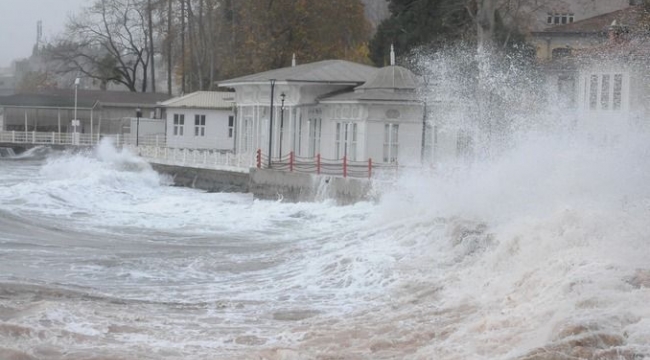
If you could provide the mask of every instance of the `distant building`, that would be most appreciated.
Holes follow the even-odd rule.
[[[160,119],[164,117],[164,109],[157,103],[170,97],[164,94],[101,91],[93,90],[79,90],[77,96],[77,118],[80,122],[79,132],[83,133],[104,134],[130,134],[130,118],[135,117],[137,108],[142,109],[143,117]],[[75,110],[75,89],[54,89],[30,93],[18,93],[13,95],[0,97],[0,106],[3,110],[4,115],[2,131],[70,132]]]
[[[586,19],[573,21],[556,25],[552,25],[541,31],[533,31],[530,35],[531,43],[535,46],[536,50],[537,58],[541,60],[549,60],[556,59],[570,55],[573,51],[595,47],[605,44],[608,40],[609,27],[615,20],[620,24],[632,25],[637,24],[640,18],[643,14],[642,6],[632,6],[626,1],[627,5],[622,9],[597,15]]]
[[[416,95],[417,79],[408,69],[393,65],[380,69],[369,66],[341,60],[327,60],[268,71],[219,82],[219,86],[235,89],[235,100],[237,112],[236,131],[236,150],[240,153],[253,153],[259,148],[267,157],[271,145],[271,159],[286,158],[292,151],[298,159],[313,159],[318,155],[329,160],[368,161],[369,157],[376,163],[403,163],[421,160],[424,105]],[[274,119],[270,125],[271,113]]]
[[[6,75],[0,74],[0,96],[6,96],[14,94],[16,85],[15,82],[15,77],[12,75]]]
[[[598,34],[600,42],[581,47],[575,47],[562,56],[554,56],[542,63],[547,71],[548,78],[553,88],[559,90],[562,99],[571,99],[565,104],[567,109],[575,112],[579,128],[591,131],[609,133],[624,129],[631,125],[648,126],[647,121],[650,116],[650,75],[647,70],[650,65],[650,40],[647,34],[638,27],[642,9],[636,6],[573,24],[586,34]]]
[[[643,0],[522,0],[524,1],[509,2],[504,10],[514,14],[518,19],[525,32],[538,32],[573,23],[582,21],[587,19],[625,9]]]
[[[235,134],[234,92],[221,92],[199,91],[165,101],[159,104],[166,110],[166,141],[167,147],[193,149],[211,149],[223,151],[235,151]]]

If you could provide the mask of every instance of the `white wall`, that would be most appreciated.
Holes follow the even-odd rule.
[[[234,141],[236,134],[229,138],[228,121],[230,116],[234,116],[233,112],[229,110],[201,109],[173,108],[167,108],[167,147],[184,148],[209,149],[222,150],[234,150]],[[195,136],[195,115],[206,115],[205,128],[205,136]],[[184,124],[183,135],[174,135],[174,114],[184,114]]]

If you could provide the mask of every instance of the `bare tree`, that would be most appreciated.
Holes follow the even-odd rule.
[[[153,21],[153,9],[151,0],[147,0],[148,25],[149,46],[149,50],[151,74],[151,91],[155,93],[156,92],[155,69],[155,50],[153,36],[154,32]]]
[[[74,73],[100,81],[103,88],[110,82],[122,84],[131,91],[135,92],[139,91],[146,92],[147,88],[147,72],[151,59],[150,48],[144,11],[135,0],[97,0],[94,4],[87,8],[81,15],[70,19],[64,37],[46,47],[44,51],[44,56],[57,64],[57,73]]]

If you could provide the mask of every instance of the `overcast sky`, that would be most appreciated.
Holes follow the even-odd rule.
[[[43,20],[43,35],[45,39],[51,38],[62,31],[69,14],[79,11],[83,5],[91,0],[0,0],[0,67],[9,66],[12,60],[24,58],[30,55],[36,40],[37,20]]]

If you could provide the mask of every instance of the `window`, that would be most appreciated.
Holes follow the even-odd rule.
[[[174,136],[183,136],[184,120],[184,114],[174,114],[173,132]]]
[[[303,126],[302,125],[302,112],[300,112],[300,116],[298,117],[297,124],[298,130],[297,128],[296,138],[298,138],[293,141],[298,143],[294,145],[297,150],[297,155],[301,156],[302,152],[302,137],[303,135],[302,130]]]
[[[205,115],[195,115],[195,136],[201,136],[201,137],[205,136]]]
[[[547,18],[547,24],[551,25],[558,25],[572,23],[574,22],[574,14],[572,13],[557,13],[549,12]]]
[[[399,146],[398,140],[399,124],[392,124],[388,123],[390,124],[385,124],[384,136],[383,157],[383,161],[388,163],[392,163],[397,162],[398,158],[398,154]]]
[[[321,119],[320,118],[316,119],[309,119],[309,157],[315,157],[318,152],[320,152],[321,127]]]
[[[572,52],[571,48],[556,48],[552,50],[552,59],[557,59],[564,58],[570,56]]]
[[[584,87],[585,107],[590,110],[598,111],[603,110],[613,110],[617,111],[622,109],[624,96],[624,84],[625,78],[623,73],[602,73],[600,74],[590,74],[584,81]]]
[[[232,115],[228,117],[228,138],[233,138],[234,134],[234,115],[233,117]]]
[[[315,157],[320,151],[321,130],[322,120],[321,118],[322,110],[318,108],[308,110],[309,118],[308,122],[309,126],[309,151],[308,156]]]
[[[357,123],[349,123],[337,122],[336,125],[335,143],[336,149],[336,159],[342,159],[345,155],[348,161],[356,161],[357,135]]]
[[[614,77],[613,100],[613,109],[615,110],[619,110],[621,109],[622,97],[622,93],[623,75],[621,74],[615,74]]]
[[[252,107],[242,107],[242,122],[241,133],[242,138],[241,147],[241,152],[246,153],[253,149],[253,140],[254,116],[254,111]]]

